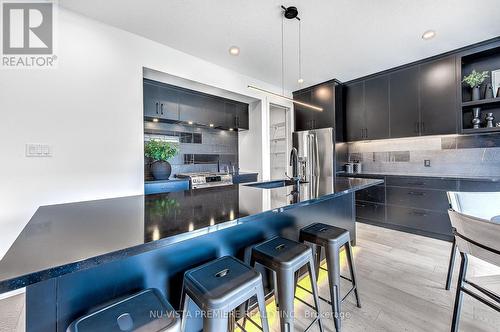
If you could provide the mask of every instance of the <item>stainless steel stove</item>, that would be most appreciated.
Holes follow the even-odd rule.
[[[175,176],[178,178],[188,178],[190,181],[190,189],[197,189],[218,186],[233,185],[233,180],[232,175],[227,173],[207,172],[202,172],[200,173],[180,173]]]

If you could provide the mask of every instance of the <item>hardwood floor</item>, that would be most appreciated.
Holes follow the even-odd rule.
[[[453,287],[449,292],[444,289],[451,243],[359,223],[357,227],[358,235],[357,245],[354,250],[362,308],[356,308],[354,296],[350,295],[343,304],[344,316],[342,330],[347,332],[354,331],[449,331],[455,294],[456,279],[459,264],[458,257],[455,268]],[[460,325],[460,331],[500,331],[500,314],[468,296],[464,295]],[[468,274],[468,278],[500,294],[500,268],[471,258]],[[296,300],[296,331],[303,330],[311,321],[311,309]],[[268,305],[268,313],[273,331],[279,331],[279,323],[275,316],[274,305]],[[326,278],[326,273],[322,272],[320,276],[319,287],[321,295],[327,298],[329,293]],[[324,318],[325,331],[334,331],[333,320]],[[297,295],[309,303],[313,303],[311,297],[298,291]],[[347,281],[342,280],[342,295],[348,290],[350,285]],[[322,311],[326,313],[332,311],[326,303],[321,303]],[[348,276],[344,257],[342,264],[342,274]],[[308,285],[308,280],[302,280],[303,285]],[[310,331],[319,331],[316,325]]]
[[[352,294],[347,298],[343,305],[344,316],[343,323],[343,331],[449,331],[455,290],[458,260],[455,265],[453,288],[449,292],[444,289],[450,247],[450,243],[364,224],[358,224],[358,240],[354,252],[359,282],[359,289],[362,305],[361,309],[357,308]],[[468,296],[464,295],[460,325],[460,331],[500,331],[500,314]],[[0,332],[24,331],[24,294],[0,301]],[[471,258],[468,276],[472,280],[500,294],[500,268],[488,264]],[[310,323],[311,309],[297,301],[295,314],[297,331],[302,330]],[[268,305],[269,320],[273,331],[279,331],[279,323],[274,311],[274,302]],[[321,295],[327,298],[329,293],[325,272],[320,272],[319,288]],[[323,320],[325,331],[334,331],[333,321],[327,318]],[[310,303],[313,303],[309,295],[298,290],[296,295]],[[322,312],[327,314],[331,310],[326,303],[322,303]],[[342,263],[342,273],[348,275],[344,257]],[[349,283],[345,282],[342,290],[344,294],[349,288]],[[300,284],[308,286],[308,281],[304,278]],[[310,331],[319,331],[316,325]],[[254,331],[255,327],[248,330]]]

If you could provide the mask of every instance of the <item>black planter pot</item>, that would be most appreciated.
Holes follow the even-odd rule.
[[[166,180],[170,177],[171,173],[171,166],[169,162],[163,161],[156,161],[151,164],[151,171],[153,175],[153,177],[157,180]]]

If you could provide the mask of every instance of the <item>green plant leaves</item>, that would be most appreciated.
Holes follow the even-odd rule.
[[[462,82],[466,83],[468,85],[472,88],[479,87],[484,81],[489,76],[487,71],[484,71],[480,73],[473,69],[472,73],[464,77]]]
[[[179,153],[179,149],[178,144],[170,142],[166,142],[161,140],[153,139],[146,142],[144,150],[145,150],[145,157],[152,159],[154,161],[167,161],[173,158]]]

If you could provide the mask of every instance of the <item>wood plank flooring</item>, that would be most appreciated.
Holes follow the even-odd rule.
[[[343,332],[355,331],[449,331],[455,290],[458,260],[455,265],[453,288],[449,292],[444,289],[449,253],[451,244],[446,242],[364,224],[357,223],[358,236],[357,245],[354,249],[355,261],[357,269],[362,308],[357,308],[352,294],[343,304],[344,318],[342,322]],[[466,295],[465,294],[460,325],[460,331],[500,331],[500,314]],[[24,295],[22,294],[0,301],[0,332],[24,332]],[[468,276],[472,280],[500,294],[500,268],[488,264],[471,258]],[[302,330],[311,322],[311,309],[297,301],[295,314],[297,331]],[[272,331],[279,331],[279,323],[272,304],[267,306]],[[322,297],[330,298],[326,280],[326,275],[323,271],[320,275],[319,287]],[[323,320],[326,331],[334,331],[333,321],[327,318]],[[298,290],[297,295],[309,303],[313,303],[309,295]],[[322,303],[322,313],[329,313],[331,309],[326,303]],[[348,275],[344,258],[342,266],[342,273]],[[349,283],[345,282],[342,290],[344,294],[349,288]],[[310,331],[319,331],[316,325]],[[307,280],[302,280],[303,285],[307,284]]]

